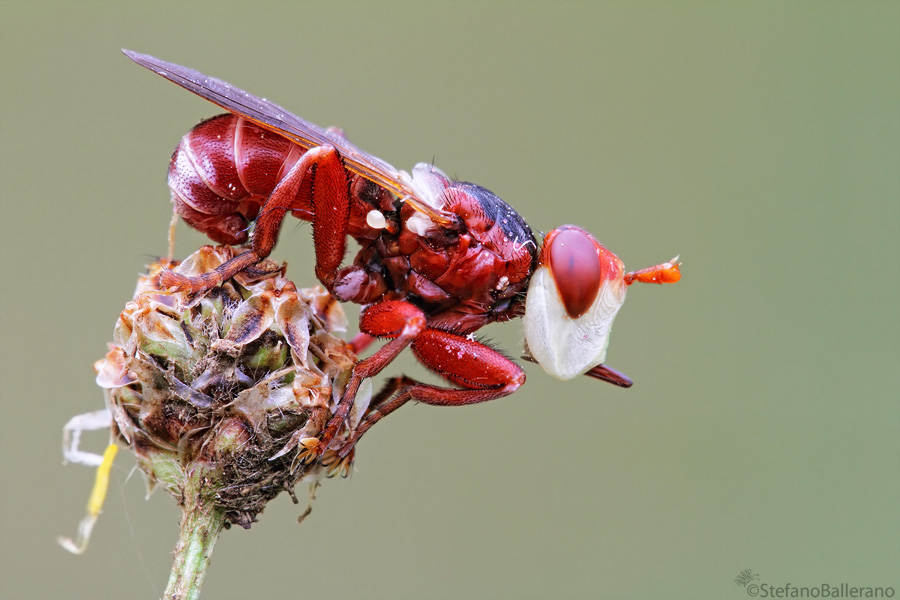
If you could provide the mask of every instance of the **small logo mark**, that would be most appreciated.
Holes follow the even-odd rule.
[[[743,569],[735,579],[735,583],[740,586],[745,587],[751,581],[759,579],[759,575],[755,573],[750,569]]]

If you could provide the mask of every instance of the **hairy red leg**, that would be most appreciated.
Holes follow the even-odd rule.
[[[316,275],[327,287],[343,259],[346,248],[346,239],[350,209],[349,182],[339,155],[332,146],[322,146],[308,150],[276,187],[263,207],[255,224],[252,245],[253,251],[261,257],[268,256],[275,244],[285,214],[291,210],[312,207],[313,214],[312,225],[316,259]]]
[[[524,383],[525,375],[521,368],[501,353],[468,337],[436,329],[426,329],[418,335],[412,344],[413,350],[420,362],[452,383],[458,385],[463,389],[447,388],[423,383],[407,378],[393,378],[379,394],[378,401],[370,407],[370,411],[338,453],[340,457],[346,456],[366,431],[381,419],[411,400],[438,406],[459,406],[487,401],[510,395]],[[400,392],[388,401],[386,397],[396,391]]]
[[[328,467],[328,477],[339,473],[344,477],[349,475],[354,456],[353,447],[356,440],[373,424],[366,422],[370,414],[386,404],[389,399],[398,391],[418,382],[406,376],[401,375],[389,379],[378,393],[371,399],[365,419],[360,421],[355,434],[353,443],[343,445],[333,456],[323,457],[322,465]],[[325,451],[320,440],[317,451]]]
[[[680,280],[681,275],[679,267],[678,256],[667,262],[640,270],[626,273],[623,279],[628,286],[635,282],[664,284],[662,283],[674,283]]]
[[[348,383],[331,419],[320,437],[320,450],[325,451],[343,424],[352,405],[359,387],[363,380],[378,374],[384,368],[425,329],[426,320],[423,312],[412,304],[402,301],[386,301],[369,306],[360,316],[360,328],[363,333],[378,337],[393,338],[371,356],[358,362],[354,368]]]
[[[354,434],[353,439],[341,448],[338,454],[341,458],[347,455],[352,447],[361,436],[376,422],[399,407],[395,402],[389,402],[398,391],[411,387],[419,382],[405,375],[401,375],[390,378],[372,399],[365,417],[360,422]]]
[[[278,183],[266,201],[255,223],[250,251],[242,253],[211,272],[192,278],[166,271],[161,273],[161,287],[195,293],[215,286],[268,256],[275,244],[285,215],[289,211],[299,209],[313,210],[313,233],[316,256],[316,275],[328,288],[344,256],[350,208],[349,183],[339,155],[332,146],[323,146],[309,149]]]

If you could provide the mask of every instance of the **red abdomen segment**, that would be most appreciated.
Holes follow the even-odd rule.
[[[267,131],[235,115],[225,114],[203,121],[182,138],[170,161],[168,181],[175,210],[188,224],[217,242],[232,245],[242,244],[248,240],[248,225],[257,215],[261,206],[282,177],[303,153],[303,149],[284,137]]]

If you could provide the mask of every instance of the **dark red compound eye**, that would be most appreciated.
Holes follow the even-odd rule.
[[[549,247],[545,248],[544,261],[548,264],[567,313],[573,319],[580,317],[591,307],[595,300],[605,275],[601,264],[599,244],[586,232],[579,228],[569,226],[565,228],[559,228],[549,241]]]

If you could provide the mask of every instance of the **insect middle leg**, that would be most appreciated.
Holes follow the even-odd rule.
[[[416,307],[405,301],[388,301],[371,306],[360,318],[360,330],[373,336],[394,338],[372,356],[357,364],[342,398],[320,441],[322,452],[326,449],[344,422],[361,380],[375,375],[394,359],[402,349],[411,344],[417,359],[427,367],[460,388],[447,388],[423,383],[407,378],[390,380],[386,389],[395,388],[389,393],[400,392],[388,401],[382,394],[350,438],[340,449],[339,456],[346,456],[358,440],[372,425],[410,400],[441,406],[457,406],[487,401],[511,394],[525,381],[525,375],[521,368],[501,353],[467,336],[426,327],[424,314]]]
[[[463,389],[447,388],[423,383],[406,378],[397,378],[388,382],[386,389],[402,387],[401,391],[391,398],[373,407],[359,424],[354,432],[337,453],[339,458],[347,456],[359,440],[371,426],[412,400],[436,406],[459,406],[483,402],[503,397],[511,394],[521,385],[521,381],[513,380],[502,386],[482,389]]]

